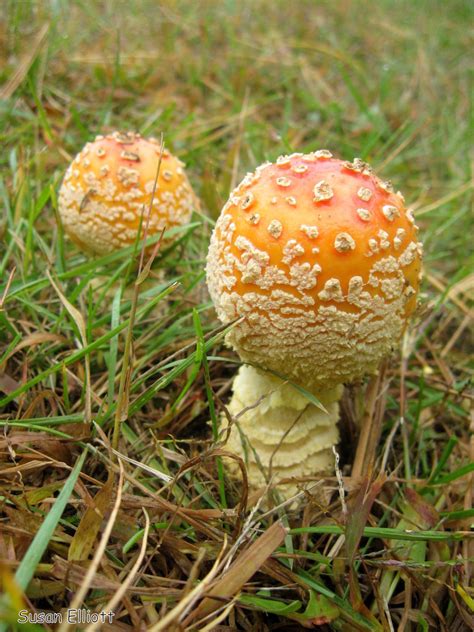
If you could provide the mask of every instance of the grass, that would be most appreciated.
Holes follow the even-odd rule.
[[[468,50],[469,3],[464,1],[334,2],[138,2],[130,3],[5,0],[0,5],[0,201],[0,513],[1,616],[6,630],[41,628],[15,624],[18,609],[58,612],[79,601],[92,612],[114,605],[116,630],[298,630],[315,626],[324,631],[461,631],[471,629],[474,613],[472,586],[473,460],[471,403],[472,239]],[[342,157],[362,156],[401,190],[415,211],[426,250],[421,306],[403,342],[403,352],[391,358],[384,375],[366,389],[346,388],[341,425],[341,468],[347,514],[341,504],[336,477],[329,477],[299,506],[257,508],[227,472],[230,457],[219,433],[219,419],[229,393],[238,358],[222,344],[224,336],[206,292],[203,270],[210,230],[232,186],[257,164],[286,152],[327,147]],[[159,254],[134,306],[130,294],[139,270],[133,247],[91,261],[64,238],[57,216],[57,190],[68,161],[96,132],[128,128],[159,136],[182,159],[203,206],[172,246]],[[381,441],[357,478],[351,468],[358,446],[358,408],[371,409],[371,392],[377,403],[369,422],[382,430]],[[112,448],[115,419],[120,420],[116,442]]]

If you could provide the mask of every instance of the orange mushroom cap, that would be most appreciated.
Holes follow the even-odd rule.
[[[61,186],[59,196],[59,210],[65,230],[69,237],[83,249],[100,254],[105,254],[134,243],[144,206],[144,220],[146,219],[155,181],[161,150],[160,144],[153,138],[146,139],[135,133],[124,133],[115,132],[106,136],[97,136],[93,142],[87,143],[68,168]],[[159,176],[153,202],[148,231],[149,235],[187,223],[190,219],[196,200],[190,184],[184,172],[184,164],[165,149],[163,153]]]
[[[245,178],[232,193],[217,222],[211,239],[207,267],[208,287],[220,320],[225,323],[244,317],[228,334],[228,340],[243,360],[280,373],[309,388],[320,389],[351,381],[373,371],[399,338],[415,306],[419,284],[422,252],[412,214],[405,207],[403,197],[375,175],[369,165],[358,159],[348,162],[333,158],[326,149],[311,153],[280,157],[275,164],[266,163]]]

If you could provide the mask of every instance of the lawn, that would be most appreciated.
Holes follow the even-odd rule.
[[[95,624],[102,630],[316,630],[353,632],[462,632],[474,628],[474,593],[472,589],[474,449],[472,411],[472,186],[469,61],[470,2],[459,0],[222,1],[0,0],[0,586],[0,630],[74,629],[75,624],[17,623],[18,613],[65,613],[68,608],[83,608],[85,613],[115,612],[114,621]],[[324,147],[347,161],[359,156],[402,191],[417,220],[425,250],[420,303],[403,339],[378,375],[344,389],[338,471],[317,479],[316,491],[304,494],[298,503],[282,504],[270,490],[261,504],[233,475],[220,422],[240,359],[224,342],[225,333],[207,293],[204,267],[212,227],[233,187],[260,163],[294,151],[309,152]],[[140,244],[95,258],[82,253],[64,234],[58,214],[58,191],[67,166],[88,140],[117,129],[159,138],[186,163],[186,171],[199,200],[190,223],[175,232],[175,242],[161,248],[144,283],[140,281]],[[359,443],[361,422],[378,441],[372,450]],[[357,454],[369,450],[355,477],[352,467]],[[75,629],[93,630],[93,623],[84,620]]]

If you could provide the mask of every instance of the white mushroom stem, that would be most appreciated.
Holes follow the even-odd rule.
[[[275,482],[290,478],[296,480],[284,486],[285,496],[293,495],[297,490],[297,478],[310,477],[322,472],[332,471],[334,466],[333,446],[338,442],[339,436],[337,425],[339,414],[339,401],[343,389],[341,385],[327,391],[313,394],[323,406],[318,407],[303,393],[287,382],[245,364],[240,369],[233,384],[233,395],[228,407],[234,421],[227,444],[228,448],[243,458],[247,465],[250,487],[255,489],[265,485],[270,475]]]

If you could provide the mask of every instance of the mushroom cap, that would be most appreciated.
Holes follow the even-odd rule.
[[[81,249],[99,254],[105,254],[134,243],[144,206],[144,218],[145,222],[152,195],[162,146],[153,138],[146,139],[135,133],[123,133],[115,132],[106,136],[97,136],[93,142],[89,142],[76,157],[67,170],[59,192],[59,210],[66,233]],[[190,219],[196,200],[190,184],[184,172],[184,164],[165,149],[163,153],[159,176],[153,201],[148,230],[149,235],[187,223]]]
[[[207,282],[219,319],[225,324],[244,317],[229,333],[227,339],[244,361],[275,371],[308,388],[317,390],[352,381],[375,369],[401,335],[408,317],[414,310],[419,286],[422,249],[411,212],[405,208],[402,194],[394,193],[390,184],[379,179],[367,164],[358,159],[350,163],[335,158],[325,149],[308,154],[294,154],[260,166],[253,174],[248,174],[231,194],[218,219],[211,240],[207,262]]]

